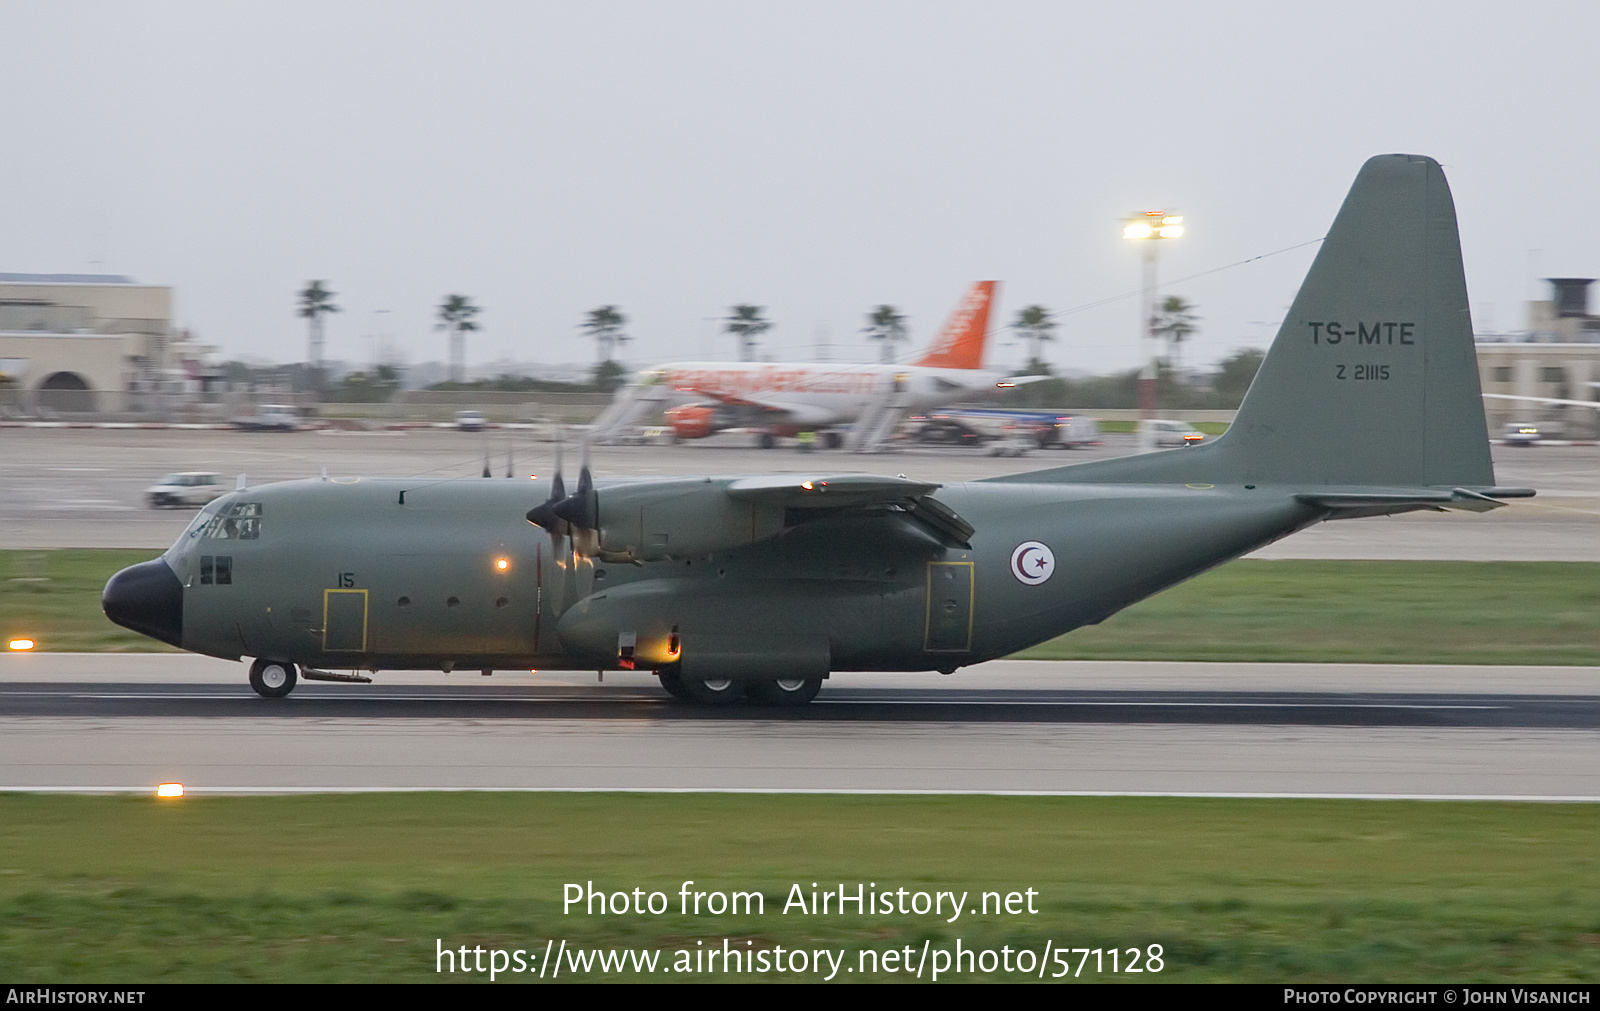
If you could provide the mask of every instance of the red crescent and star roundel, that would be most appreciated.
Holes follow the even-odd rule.
[[[1055,565],[1054,555],[1048,546],[1038,541],[1026,541],[1016,546],[1011,556],[1011,570],[1014,576],[1025,585],[1039,585],[1048,580],[1053,573]]]

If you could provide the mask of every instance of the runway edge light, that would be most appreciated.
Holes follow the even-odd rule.
[[[156,792],[159,798],[180,798],[184,796],[184,786],[180,783],[163,783],[158,785]]]

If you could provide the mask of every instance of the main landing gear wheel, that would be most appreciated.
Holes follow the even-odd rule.
[[[776,706],[797,706],[806,704],[813,700],[821,689],[822,682],[820,678],[782,678],[748,683],[746,689],[751,701],[761,705]]]
[[[698,705],[717,706],[731,705],[742,700],[744,693],[742,684],[728,679],[717,679],[702,681],[682,677],[677,670],[667,670],[660,673],[660,680],[663,688],[676,698]]]
[[[287,696],[294,688],[297,682],[297,669],[295,664],[286,661],[270,660],[264,658],[255,660],[252,664],[249,677],[250,686],[260,695],[267,698],[281,698]]]
[[[760,449],[771,449],[775,447],[777,442],[776,437],[772,434],[768,432],[763,432],[758,436],[757,443]]]

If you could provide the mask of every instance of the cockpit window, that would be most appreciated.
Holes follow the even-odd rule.
[[[262,519],[262,507],[260,502],[233,502],[213,516],[204,528],[203,537],[207,539],[232,540],[248,540],[259,539]]]

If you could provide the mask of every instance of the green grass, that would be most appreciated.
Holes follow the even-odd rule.
[[[1037,659],[1170,659],[1246,661],[1600,665],[1600,563],[1307,561],[1240,560],[1135,605],[1097,626],[1084,628],[1018,655]],[[0,635],[34,637],[45,651],[171,651],[169,647],[109,623],[99,608],[99,593],[112,572],[158,554],[147,550],[0,551]]]
[[[1600,563],[1485,562],[1269,561],[1242,559],[1139,603],[1096,626],[1083,628],[1018,655],[1038,659],[1145,659],[1310,662],[1314,661],[1487,664],[1600,664]]]
[[[41,981],[432,981],[436,938],[452,946],[541,950],[547,937],[583,946],[625,946],[669,952],[736,941],[848,950],[913,946],[1043,948],[1046,941],[1081,948],[1164,946],[1167,969],[1142,981],[1586,981],[1600,975],[1600,806],[1188,799],[554,794],[359,795],[184,800],[0,795],[0,977]],[[1037,915],[965,915],[952,925],[932,915],[804,916],[779,912],[792,883],[965,891],[1038,889]],[[562,885],[592,881],[604,890],[659,890],[673,898],[668,915],[562,915]],[[758,890],[767,896],[766,915],[680,915],[676,895],[686,879],[702,890]]]
[[[145,549],[65,549],[44,551],[0,550],[0,640],[24,636],[38,640],[41,649],[55,651],[106,652],[175,652],[173,648],[111,623],[100,609],[100,595],[109,577],[121,568],[160,556],[160,551]]]

